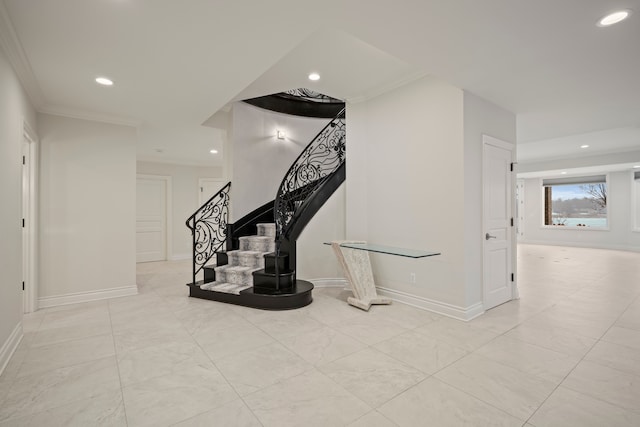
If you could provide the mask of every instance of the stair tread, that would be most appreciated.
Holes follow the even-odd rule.
[[[262,253],[262,252],[257,251],[245,250],[243,251],[237,251],[241,254],[252,255],[258,255]]]
[[[252,285],[236,284],[224,282],[222,283],[217,282],[213,282],[208,284],[201,286],[201,289],[210,291],[226,293],[239,295],[241,291],[252,287]]]
[[[245,236],[239,237],[239,240],[243,240],[243,239],[247,240],[251,240],[270,241],[275,239],[271,236],[251,235],[253,236]]]
[[[225,269],[225,271],[239,272],[243,272],[246,271],[253,269],[251,267],[235,265],[233,266],[228,267],[230,268]]]
[[[262,251],[242,250],[238,249],[231,251],[227,252],[227,254],[250,254],[263,255],[273,253],[273,251]]]

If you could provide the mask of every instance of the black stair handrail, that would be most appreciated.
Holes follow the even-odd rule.
[[[322,180],[322,185],[317,186],[315,190],[311,193],[305,199],[301,201],[299,209],[296,210],[291,222],[285,238],[292,240],[297,240],[307,224],[315,215],[328,199],[346,179],[346,163],[342,162],[340,166],[326,178]]]
[[[279,187],[274,204],[274,214],[276,226],[276,252],[279,252],[279,246],[283,239],[287,238],[303,205],[305,200],[311,197],[333,173],[337,171],[345,162],[346,130],[345,109],[343,108],[316,136],[307,146],[293,163],[285,175]]]
[[[191,230],[193,247],[192,266],[193,284],[196,284],[196,276],[202,269],[215,253],[224,243],[227,237],[227,229],[229,217],[229,208],[231,181],[225,185],[186,220],[186,226]]]
[[[338,112],[345,108],[344,101],[324,95],[320,93],[304,88],[300,88],[270,95],[244,100],[244,102],[257,107],[289,115],[331,119],[335,117]]]

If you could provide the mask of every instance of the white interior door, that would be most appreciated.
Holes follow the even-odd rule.
[[[167,221],[167,183],[165,179],[161,177],[156,178],[150,177],[138,177],[137,180],[136,204],[137,208],[136,215],[136,262],[162,261],[167,259],[166,243],[167,239],[166,227]]]
[[[483,303],[486,310],[513,299],[512,275],[513,271],[512,210],[512,167],[513,145],[488,136],[483,136],[483,195],[484,243],[483,264],[484,268],[483,293]]]
[[[223,181],[205,178],[201,178],[199,181],[199,207],[203,205],[206,202],[222,188],[225,184]]]

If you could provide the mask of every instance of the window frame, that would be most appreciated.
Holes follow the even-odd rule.
[[[592,176],[597,176],[604,175],[607,188],[607,192],[608,196],[611,194],[610,189],[610,184],[609,173],[605,173],[603,174],[589,174],[561,175],[556,175],[542,178],[539,181],[541,202],[541,219],[540,224],[541,229],[559,230],[592,231],[596,232],[601,231],[610,231],[610,201],[608,197],[607,204],[606,221],[607,225],[603,227],[593,226],[584,227],[572,226],[568,226],[548,225],[544,223],[545,219],[545,190],[544,179],[568,179],[575,178],[575,179]],[[640,227],[636,230],[640,232]]]

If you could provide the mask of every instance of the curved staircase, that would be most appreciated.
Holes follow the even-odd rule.
[[[345,180],[345,139],[346,133],[345,112],[343,108],[315,137],[291,166],[280,184],[275,200],[260,207],[233,224],[227,222],[231,183],[226,185],[187,220],[186,225],[191,229],[193,238],[193,281],[188,284],[191,297],[206,299],[264,309],[280,310],[299,308],[312,303],[312,283],[296,278],[296,241],[302,231],[311,219]],[[198,282],[195,277],[200,271],[204,271],[204,279]],[[206,265],[215,254],[216,265]]]
[[[205,278],[203,282],[198,282],[194,285],[190,284],[190,296],[257,308],[276,310],[299,308],[311,303],[313,285],[309,282],[301,280],[293,281],[291,272],[283,272],[278,281],[279,289],[276,285],[276,258],[273,251],[275,247],[275,223],[258,223],[256,226],[258,235],[244,236],[238,238],[240,248],[235,250],[216,252],[217,260],[221,265],[203,267]],[[282,279],[282,275],[290,277],[288,281]]]

